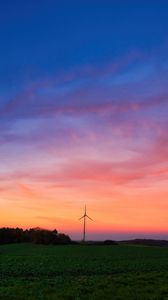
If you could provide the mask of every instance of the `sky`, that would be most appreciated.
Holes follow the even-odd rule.
[[[20,1],[7,0],[1,2],[0,17],[0,227],[4,226],[28,228],[37,227],[52,229],[67,233],[74,239],[82,239],[82,222],[78,219],[83,215],[85,203],[89,216],[95,221],[87,220],[87,239],[125,239],[139,237],[168,238],[168,113],[168,2],[163,0],[159,1],[88,1],[66,1],[38,0]]]

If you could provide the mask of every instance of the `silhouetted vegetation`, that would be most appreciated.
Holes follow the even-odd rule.
[[[133,240],[129,240],[121,241],[118,243],[122,244],[126,244],[139,245],[149,246],[153,246],[168,247],[168,241],[166,240],[161,240],[145,239],[135,239]]]
[[[97,246],[112,245],[117,245],[119,244],[115,241],[111,240],[106,240],[104,241],[87,241],[83,242],[83,241],[78,243],[78,244],[83,245],[84,245],[91,246],[89,245],[93,246]]]
[[[115,241],[111,240],[106,240],[102,243],[105,245],[117,245],[119,244]]]
[[[0,228],[0,244],[19,243],[28,243],[43,244],[47,245],[52,244],[54,245],[59,244],[70,244],[71,240],[69,236],[65,234],[61,233],[58,233],[56,229],[52,231],[44,229],[38,228],[33,228],[28,230],[24,230],[20,228]]]

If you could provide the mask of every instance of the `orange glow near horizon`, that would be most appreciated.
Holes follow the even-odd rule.
[[[88,220],[87,225],[88,237],[100,239],[105,235],[112,238],[114,233],[119,236],[122,234],[126,237],[131,232],[138,237],[140,233],[145,235],[150,233],[160,234],[158,233],[168,234],[167,212],[168,208],[166,188],[164,186],[160,192],[156,187],[144,189],[145,190],[126,186],[122,187],[115,185],[111,189],[111,186],[99,186],[92,182],[92,186],[88,182],[77,187],[56,187],[48,190],[47,187],[27,185],[22,183],[17,183],[16,188],[11,194],[3,192],[4,196],[1,199],[0,226],[19,227],[25,228],[40,227],[50,229],[56,228],[59,232],[63,232],[67,233],[72,237],[80,238],[82,230],[83,222],[78,220],[82,216],[85,202],[87,203],[88,214],[93,218],[93,222]]]

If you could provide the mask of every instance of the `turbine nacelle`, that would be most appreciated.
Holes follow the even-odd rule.
[[[93,219],[92,219],[86,214],[85,214],[80,218],[78,219],[81,220],[81,219],[86,217],[93,221]]]

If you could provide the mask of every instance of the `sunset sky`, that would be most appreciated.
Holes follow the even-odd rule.
[[[78,220],[82,215],[86,203],[89,215],[94,221],[87,222],[87,239],[124,239],[138,237],[168,238],[168,2],[163,0],[159,1],[105,1],[68,1],[40,0],[18,1],[8,0],[1,2],[0,13],[0,227],[5,226],[28,228],[37,226],[56,230],[69,234],[72,238],[80,239],[82,234],[82,222]]]

